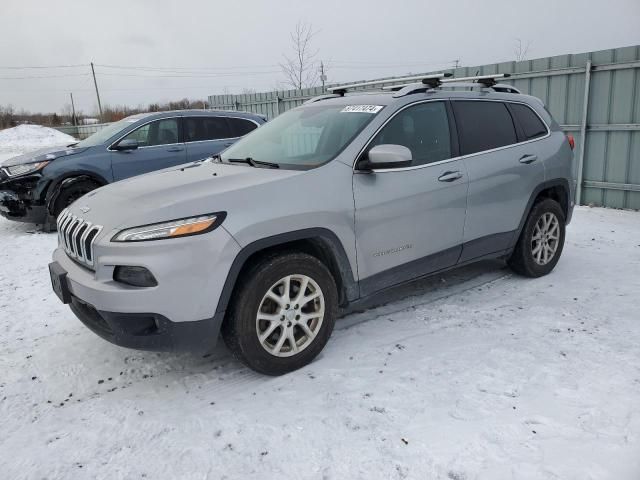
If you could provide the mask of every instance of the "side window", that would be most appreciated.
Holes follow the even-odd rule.
[[[384,144],[392,144],[403,145],[411,150],[413,159],[412,166],[421,165],[448,159],[452,157],[448,117],[445,102],[426,102],[405,109],[395,116],[378,134],[368,147]]]
[[[188,142],[212,140],[222,139],[231,137],[227,123],[223,117],[185,117],[184,121],[185,135],[185,141]]]
[[[543,136],[547,134],[547,129],[545,125],[534,111],[529,107],[522,104],[510,103],[509,105],[517,121],[522,129],[527,140]]]
[[[461,154],[466,155],[517,143],[517,136],[512,118],[505,104],[501,102],[489,101],[456,101],[452,103],[460,139]]]
[[[226,118],[230,128],[230,137],[240,137],[245,135],[257,128],[257,125],[253,122],[247,120],[236,118]]]
[[[169,144],[178,143],[179,138],[178,131],[178,118],[171,118],[154,121],[139,128],[128,134],[124,139],[135,139],[140,147],[144,147]]]

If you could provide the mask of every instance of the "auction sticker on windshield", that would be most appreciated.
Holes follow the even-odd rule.
[[[383,107],[378,105],[349,105],[344,107],[341,111],[341,113],[368,113],[375,114],[379,112]]]

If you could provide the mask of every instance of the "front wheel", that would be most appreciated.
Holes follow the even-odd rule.
[[[527,219],[513,253],[508,262],[510,266],[515,272],[528,277],[539,277],[550,273],[558,262],[563,249],[565,237],[565,218],[564,213],[559,203],[552,199],[547,198],[534,205]]]
[[[223,325],[222,332],[225,342],[235,356],[251,368],[266,375],[279,375],[298,369],[311,362],[325,346],[333,330],[338,304],[336,284],[330,272],[322,262],[311,255],[300,253],[293,253],[264,258],[239,279],[240,284],[228,317]]]
[[[78,181],[74,181],[67,186],[62,188],[54,205],[53,214],[56,219],[60,213],[74,202],[86,194],[100,187],[96,182],[89,179],[83,180],[78,179]]]

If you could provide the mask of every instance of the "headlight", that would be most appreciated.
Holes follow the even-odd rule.
[[[117,242],[131,242],[153,240],[188,236],[206,233],[212,230],[222,223],[226,215],[225,213],[217,213],[181,219],[126,229],[113,236],[112,241]]]
[[[50,163],[49,161],[45,161],[41,162],[24,164],[7,167],[4,168],[8,176],[11,177],[32,173],[40,170]]]

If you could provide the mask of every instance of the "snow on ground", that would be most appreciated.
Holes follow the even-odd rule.
[[[75,138],[52,128],[36,125],[29,125],[25,124],[11,128],[0,130],[0,162],[6,159],[29,151],[51,146],[65,146],[78,141]]]
[[[561,261],[551,275],[536,280],[520,278],[497,264],[477,265],[411,284],[377,300],[386,304],[342,317],[325,351],[308,367],[278,379],[257,375],[232,359],[221,343],[209,356],[144,353],[112,346],[88,331],[51,292],[46,266],[56,242],[55,235],[34,232],[32,227],[0,220],[0,410],[0,461],[4,478],[189,478],[448,479],[593,479],[638,480],[640,474],[640,213],[580,207],[575,213]]]

